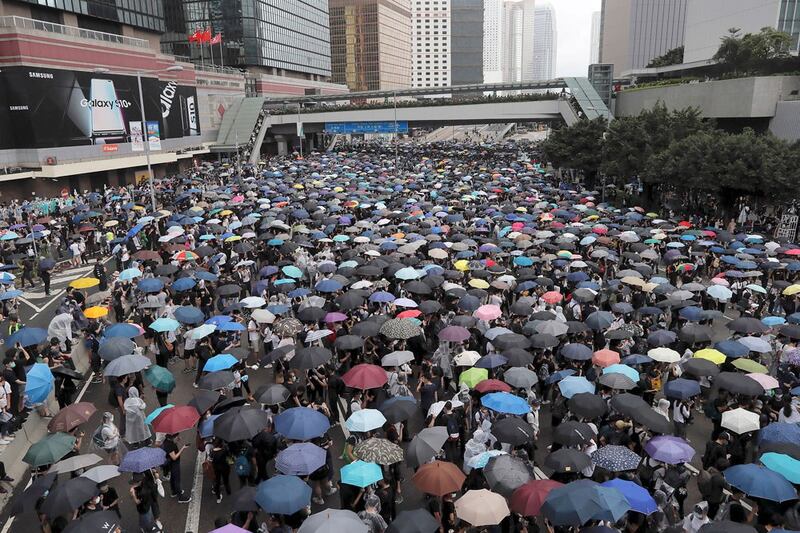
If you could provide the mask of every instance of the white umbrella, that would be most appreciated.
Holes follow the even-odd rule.
[[[102,483],[108,480],[119,476],[120,474],[116,465],[98,465],[84,472],[80,477],[85,477],[97,483]]]
[[[190,330],[185,333],[190,338],[194,340],[199,340],[211,334],[216,330],[216,326],[212,324],[204,324],[196,328]]]
[[[433,416],[435,419],[444,408],[446,401],[439,401],[431,405],[428,412],[428,416]],[[464,405],[461,401],[454,399],[449,400],[453,409],[455,409]]]
[[[665,347],[659,347],[648,350],[647,354],[650,358],[656,361],[666,363],[674,363],[680,360],[681,358],[680,354],[676,351]]]
[[[260,323],[266,323],[270,324],[274,322],[276,318],[273,313],[266,309],[256,309],[251,313],[251,317],[257,322]]]
[[[754,352],[761,353],[767,353],[772,351],[772,347],[769,342],[759,337],[755,337],[749,336],[738,339],[738,342],[745,345],[748,349]]]
[[[722,417],[721,426],[738,434],[742,434],[752,431],[756,431],[760,429],[759,414],[740,408],[723,412]]]
[[[477,362],[481,357],[479,353],[475,351],[464,351],[454,357],[454,363],[458,366],[466,366],[470,367],[477,363]]]
[[[326,328],[319,330],[315,330],[308,333],[305,340],[306,343],[311,343],[320,340],[330,335],[334,332]]]
[[[500,524],[501,521],[510,514],[510,511],[505,498],[499,494],[490,491],[486,489],[470,490],[463,496],[455,501],[455,508],[457,517],[467,522],[472,526],[477,527]]]
[[[266,299],[256,296],[250,296],[241,300],[240,303],[246,308],[250,309],[254,309],[259,308],[266,305]]]
[[[381,364],[383,366],[400,366],[404,364],[414,360],[414,356],[413,352],[409,351],[394,351],[382,357]]]

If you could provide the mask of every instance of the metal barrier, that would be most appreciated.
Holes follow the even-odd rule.
[[[39,31],[109,43],[119,44],[133,47],[150,49],[149,41],[142,39],[135,38],[76,27],[53,23],[17,16],[2,16],[0,19],[0,28],[15,28]]]

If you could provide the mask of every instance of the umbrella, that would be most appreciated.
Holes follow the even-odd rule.
[[[295,443],[278,453],[275,462],[276,469],[283,474],[289,475],[306,476],[321,468],[325,465],[326,451],[318,446],[310,443]]]
[[[96,483],[89,479],[81,477],[76,477],[58,484],[51,490],[42,505],[41,512],[49,517],[55,518],[61,515],[69,513],[82,505],[95,496],[99,495],[99,489]]]
[[[344,466],[340,471],[341,482],[347,484],[359,487],[364,488],[383,479],[383,473],[381,468],[378,464],[370,462],[365,462],[361,460],[356,460]]]
[[[150,469],[163,465],[166,461],[166,455],[164,450],[160,448],[148,447],[143,447],[128,452],[123,458],[119,466],[119,472],[144,472]]]
[[[597,418],[603,415],[607,410],[607,404],[601,397],[589,392],[584,392],[572,395],[567,402],[568,407],[571,412],[577,416],[584,418],[591,419]]]
[[[381,365],[390,367],[399,366],[414,360],[414,356],[413,352],[409,351],[394,351],[384,356],[381,360]]]
[[[544,465],[554,471],[562,473],[579,472],[591,465],[591,461],[589,456],[583,452],[572,448],[562,448],[549,454],[545,460]]]
[[[683,370],[688,374],[698,377],[715,376],[720,373],[719,367],[710,361],[703,359],[693,358],[686,361],[683,365]]]
[[[582,422],[570,421],[559,424],[553,431],[553,441],[566,446],[579,446],[587,443],[595,437],[595,433],[588,424]]]
[[[690,462],[695,454],[695,450],[690,444],[680,437],[660,435],[652,438],[645,444],[644,449],[647,454],[654,459],[669,464],[677,464]]]
[[[641,457],[625,446],[613,445],[608,445],[594,451],[591,455],[591,459],[594,464],[612,472],[619,472],[633,470],[637,469],[641,461]]]
[[[198,390],[192,400],[187,403],[196,409],[201,415],[212,408],[216,404],[220,401],[220,394],[212,390]]]
[[[484,395],[481,399],[481,404],[486,407],[500,413],[523,415],[530,412],[530,407],[525,399],[516,396],[507,392],[494,392]]]
[[[614,522],[621,518],[631,507],[620,491],[611,487],[604,487],[590,480],[579,480],[551,490],[541,508],[541,514],[554,525],[579,526],[590,520],[606,520]]]
[[[312,491],[309,485],[296,476],[277,475],[262,482],[258,485],[255,500],[265,512],[276,514],[290,515],[310,505]]]
[[[664,386],[664,394],[667,398],[674,399],[685,400],[698,395],[701,393],[699,382],[683,378],[679,378],[667,382]]]
[[[99,484],[119,476],[120,474],[117,465],[98,465],[84,472],[81,476],[89,479]]]
[[[116,323],[106,328],[103,333],[103,337],[106,339],[117,338],[121,338],[132,339],[142,334],[143,332],[140,328],[133,324],[129,323]],[[127,353],[133,353],[132,351]]]
[[[231,501],[231,508],[233,511],[254,512],[259,512],[259,507],[255,500],[257,492],[257,488],[252,486],[246,486],[241,488],[233,494]]]
[[[348,430],[358,432],[368,432],[380,428],[386,423],[386,419],[382,413],[376,409],[362,409],[352,413],[350,417],[345,421],[345,425]]]
[[[177,330],[181,325],[177,320],[165,317],[162,317],[157,319],[148,326],[151,329],[157,332],[169,332]]]
[[[250,439],[256,435],[268,425],[269,419],[267,413],[261,409],[253,408],[237,408],[227,411],[214,421],[214,435],[228,442]]]
[[[205,372],[215,372],[229,369],[238,363],[238,359],[232,355],[228,354],[218,354],[208,359],[205,363],[202,370]]]
[[[303,522],[297,533],[337,533],[341,532],[356,533],[368,533],[369,529],[356,513],[348,510],[326,509],[307,517]]]
[[[64,529],[64,533],[93,533],[98,532],[107,533],[115,533],[121,530],[121,520],[118,514],[114,511],[104,510],[106,511],[96,511],[83,514],[78,520],[70,522],[68,526]]]
[[[364,390],[368,389],[379,388],[386,384],[388,380],[387,375],[385,370],[379,366],[370,364],[360,364],[353,367],[342,376],[342,379],[348,387],[361,389]]]
[[[757,530],[753,527],[746,524],[735,522],[728,520],[719,520],[701,526],[697,533],[757,533]],[[771,533],[791,533],[790,531],[776,528],[772,528]]]
[[[229,371],[218,371],[203,375],[197,384],[200,388],[212,391],[223,389],[229,387],[235,380],[233,373]]]
[[[644,487],[631,481],[620,479],[613,479],[600,484],[601,486],[614,488],[620,492],[630,505],[631,510],[645,515],[649,515],[658,510],[658,506],[656,502]]]
[[[471,334],[467,329],[461,326],[455,326],[451,325],[444,328],[438,334],[439,339],[451,342],[462,342],[470,338]]]
[[[176,320],[181,323],[190,325],[203,323],[205,317],[203,313],[199,308],[192,306],[180,306],[173,313]]]
[[[751,463],[732,466],[725,470],[723,474],[727,482],[749,496],[779,502],[797,499],[797,491],[787,479],[767,468]]]
[[[381,325],[379,332],[388,338],[397,339],[409,339],[419,335],[423,332],[418,325],[411,318],[396,319],[389,319]]]
[[[255,397],[258,402],[267,405],[277,405],[286,401],[292,393],[283,384],[273,384],[259,387],[260,388],[256,390]]]
[[[370,438],[360,442],[354,447],[354,455],[360,460],[381,465],[389,465],[397,463],[403,460],[403,449],[399,446],[385,439],[375,438]]]
[[[459,375],[459,384],[466,384],[469,388],[474,389],[477,384],[487,379],[489,374],[487,369],[483,368],[474,368],[474,367],[466,370]]]
[[[492,490],[505,496],[509,496],[518,488],[533,479],[533,474],[529,467],[519,458],[506,454],[491,457],[483,470],[484,477]]]
[[[434,533],[439,530],[440,524],[426,509],[415,509],[413,510],[404,510],[398,513],[395,519],[386,529],[386,533]]]
[[[89,454],[77,455],[63,459],[52,466],[48,471],[60,474],[65,473],[73,472],[77,470],[82,470],[99,462],[103,459],[96,454],[90,453]]]
[[[274,418],[275,431],[290,440],[306,441],[323,435],[330,428],[330,423],[325,415],[318,411],[307,407],[296,407],[285,410]]]
[[[47,435],[29,448],[22,460],[35,468],[56,463],[72,450],[76,441],[75,437],[64,433],[59,432]]]
[[[158,416],[165,410],[175,407],[174,404],[168,404],[159,407],[155,409],[149,414],[145,418],[145,423],[150,425],[153,421]]]
[[[505,371],[503,375],[503,380],[514,388],[527,389],[538,383],[538,377],[536,373],[526,368],[520,367],[514,367]]]
[[[32,405],[41,403],[45,401],[53,388],[54,384],[54,377],[50,369],[46,364],[40,363],[35,363],[26,373],[25,393],[27,405]]]
[[[795,444],[800,442],[800,426],[793,423],[786,423],[776,422],[768,425],[762,429],[759,434],[759,441],[761,444],[768,443],[791,443]]]
[[[752,431],[758,431],[760,428],[760,419],[758,414],[741,408],[737,408],[722,413],[721,426],[738,434],[742,434]]]
[[[416,400],[412,397],[408,396],[397,396],[383,401],[379,409],[390,423],[395,423],[409,419],[417,411],[418,407]]]
[[[312,346],[310,347],[302,348],[295,350],[295,356],[290,360],[289,365],[294,368],[303,369],[313,369],[318,367],[330,360],[333,355],[331,351],[326,348],[319,346]]]
[[[34,479],[29,486],[25,489],[23,493],[12,499],[12,504],[10,512],[11,516],[15,516],[19,514],[28,512],[33,510],[37,503],[45,493],[49,491],[57,477],[57,473],[48,473]]]
[[[122,376],[138,372],[146,368],[152,364],[149,358],[136,354],[132,354],[119,357],[108,363],[104,371],[104,376]]]
[[[111,337],[101,342],[98,353],[102,359],[109,361],[125,355],[133,354],[136,347],[136,344],[130,339],[123,337]]]
[[[535,435],[535,430],[530,424],[516,417],[508,417],[495,421],[491,426],[491,432],[498,441],[516,446],[524,444],[533,440]]]
[[[47,339],[47,329],[24,326],[8,337],[5,341],[5,345],[9,347],[13,347],[19,344],[23,347],[27,347],[39,344],[43,342]]]
[[[781,475],[794,485],[800,483],[800,461],[786,454],[772,452],[768,452],[762,454],[759,460],[762,464],[771,470]]]
[[[412,440],[407,449],[406,456],[406,463],[410,466],[415,468],[426,463],[440,452],[448,438],[447,428],[443,426],[434,426],[436,427],[425,428],[415,435]]]
[[[161,392],[168,393],[172,392],[176,385],[175,376],[167,369],[157,365],[153,365],[144,370],[144,378],[157,390]]]
[[[54,432],[68,432],[82,424],[88,422],[91,417],[96,411],[95,406],[89,402],[79,402],[67,406],[56,414],[50,421],[47,426],[49,431]]]
[[[635,387],[638,380],[636,381],[632,380],[627,374],[613,372],[611,373],[605,373],[599,377],[597,381],[601,384],[612,389],[621,390],[629,390]]]
[[[590,382],[583,376],[571,376],[571,375],[562,379],[558,384],[559,389],[564,397],[569,398],[576,394],[584,392],[593,393],[595,392],[595,388],[594,384]]]
[[[446,494],[460,491],[466,478],[464,474],[457,466],[452,463],[440,461],[435,461],[422,465],[413,476],[412,480],[417,488],[423,492],[440,497]]]
[[[152,425],[153,429],[157,432],[168,434],[175,434],[194,427],[200,419],[196,409],[190,406],[177,406],[163,411],[153,420]]]
[[[510,512],[506,500],[500,495],[485,489],[471,490],[455,501],[455,506],[456,516],[474,527],[478,527],[490,525],[498,525]]]
[[[764,389],[759,383],[743,374],[732,372],[722,372],[714,378],[714,384],[720,388],[725,389],[736,394],[741,394],[749,396],[759,396],[764,394]]]
[[[511,497],[510,504],[511,510],[523,516],[530,517],[539,516],[541,507],[549,493],[554,489],[562,486],[564,484],[548,479],[530,481],[518,488]]]

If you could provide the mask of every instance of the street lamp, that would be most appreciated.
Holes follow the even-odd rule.
[[[146,161],[148,172],[152,210],[154,214],[157,207],[154,180],[154,175],[152,170],[150,156],[149,139],[147,139],[143,92],[141,79],[143,74],[157,74],[163,72],[178,72],[183,70],[183,66],[179,65],[173,65],[164,69],[160,69],[141,71],[136,72],[140,105],[140,115]],[[105,68],[96,68],[93,72],[100,73],[109,73],[111,69]]]

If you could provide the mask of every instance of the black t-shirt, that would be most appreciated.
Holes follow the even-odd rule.
[[[227,460],[228,454],[227,449],[224,448],[220,449],[213,449],[210,454],[211,460],[215,467],[224,467],[228,466]]]
[[[170,455],[170,454],[174,452],[176,453],[180,450],[174,440],[175,439],[167,438],[162,442],[161,448],[165,451],[167,458],[166,460],[168,465],[174,462]],[[179,461],[179,457],[177,461]]]
[[[19,386],[16,382],[17,376],[14,369],[8,368],[3,369],[3,376],[6,382],[8,382],[11,389],[11,395],[19,395]]]

